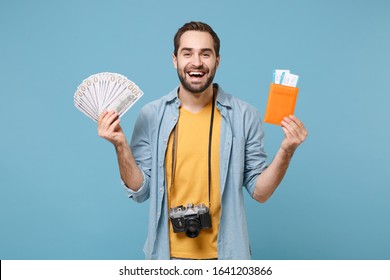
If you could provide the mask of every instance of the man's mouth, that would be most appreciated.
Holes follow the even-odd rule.
[[[192,78],[201,78],[207,73],[200,71],[191,71],[186,73]]]

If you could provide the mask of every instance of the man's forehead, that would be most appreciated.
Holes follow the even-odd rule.
[[[181,36],[180,41],[179,50],[182,49],[200,49],[198,50],[206,49],[210,49],[214,51],[214,44],[213,37],[208,32],[198,31],[187,31]]]

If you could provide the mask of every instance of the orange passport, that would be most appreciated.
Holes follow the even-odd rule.
[[[277,84],[271,83],[268,98],[265,115],[263,121],[271,124],[281,125],[281,121],[282,121],[284,117],[294,114],[295,106],[298,94],[298,87],[293,87]]]

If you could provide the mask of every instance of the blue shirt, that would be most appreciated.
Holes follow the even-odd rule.
[[[252,106],[226,93],[216,84],[218,91],[216,106],[222,116],[220,144],[220,176],[221,216],[218,234],[218,259],[249,259],[251,255],[244,204],[243,186],[252,197],[257,178],[268,165],[263,141],[264,132],[259,112]],[[167,204],[165,172],[165,156],[169,137],[178,120],[180,103],[177,87],[167,95],[143,107],[136,121],[130,145],[134,157],[142,173],[144,178],[141,188],[135,192],[127,188],[130,197],[139,203],[150,199],[148,234],[144,249],[146,259],[170,259],[169,234],[169,222]]]

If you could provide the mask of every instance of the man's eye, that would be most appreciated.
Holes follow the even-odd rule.
[[[210,54],[208,53],[203,53],[202,56],[206,58],[210,57]]]
[[[192,54],[188,53],[183,53],[183,54],[184,57],[188,57]]]

